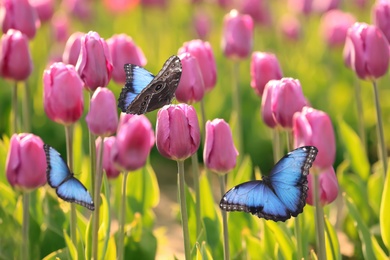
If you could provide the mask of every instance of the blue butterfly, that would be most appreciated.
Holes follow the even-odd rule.
[[[245,211],[262,218],[275,221],[284,221],[288,219],[292,216],[295,217],[302,212],[306,202],[308,188],[307,183],[307,176],[318,151],[316,147],[312,146],[303,146],[292,151],[282,158],[273,168],[269,176],[263,176],[261,180],[250,181],[237,185],[224,194],[220,202],[220,209],[228,211]]]
[[[45,143],[43,147],[46,155],[47,167],[46,171],[48,184],[53,188],[56,188],[56,192],[59,197],[64,200],[70,202],[74,202],[83,206],[93,211],[94,209],[94,203],[91,196],[86,188],[80,181],[75,178],[73,173],[69,169],[67,165],[59,153],[53,148],[46,144]]]
[[[130,64],[125,64],[124,68],[126,75],[126,83],[122,90],[118,100],[118,106],[121,110],[123,112],[130,114],[143,114],[157,109],[163,106],[171,103],[180,80],[182,71],[182,66],[179,57],[173,55],[165,63],[163,67],[156,76],[153,75],[145,69],[136,65]]]

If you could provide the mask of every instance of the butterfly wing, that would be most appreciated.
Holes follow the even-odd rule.
[[[67,165],[59,153],[53,148],[46,144],[44,144],[44,149],[46,157],[47,164],[47,168],[46,171],[48,184],[53,188],[56,188],[68,178],[72,175]]]
[[[72,177],[66,181],[59,186],[56,191],[57,195],[64,200],[70,202],[74,202],[83,206],[89,209],[90,210],[94,210],[94,203],[91,196],[86,188],[80,181],[73,177]]]

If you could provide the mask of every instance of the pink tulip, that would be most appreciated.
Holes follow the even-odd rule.
[[[345,42],[346,37],[348,29],[354,24],[356,20],[352,14],[343,12],[339,10],[335,9],[327,12],[322,16],[321,23],[321,31],[324,39],[327,44],[331,47],[342,46]]]
[[[194,25],[195,31],[199,38],[203,40],[207,39],[209,35],[211,27],[211,20],[209,16],[204,12],[200,12],[196,14],[193,21]]]
[[[334,170],[332,166],[323,169],[319,169],[319,173],[312,173],[307,176],[308,180],[308,187],[309,185],[308,195],[306,200],[309,205],[314,205],[313,182],[313,174],[319,174],[319,188],[320,202],[323,206],[332,202],[337,198],[339,187],[336,175]]]
[[[62,59],[64,63],[69,64],[76,66],[80,54],[81,46],[81,39],[85,34],[81,32],[74,32],[69,38],[66,43],[65,49],[63,54]]]
[[[261,111],[264,122],[270,127],[272,128],[278,125],[284,128],[291,128],[293,125],[293,119],[294,113],[300,111],[307,103],[307,102],[303,94],[301,86],[299,80],[290,78],[283,78],[280,80],[272,80],[268,82],[264,90],[262,101]]]
[[[251,16],[247,15],[243,15],[239,14],[236,10],[233,10],[224,17],[224,24],[222,41],[221,45],[225,56],[229,58],[236,59],[242,59],[247,58],[250,54],[252,50],[253,42],[253,29],[254,25]]]
[[[301,38],[302,32],[300,21],[294,16],[286,15],[281,18],[280,27],[281,32],[284,37],[289,40],[293,41],[297,41]]]
[[[313,4],[314,0],[288,0],[288,6],[294,11],[306,15],[310,14],[313,10]]]
[[[200,67],[205,86],[205,90],[208,91],[212,90],[215,86],[217,80],[216,69],[216,64],[213,52],[210,43],[199,40],[194,40],[184,43],[182,47],[179,49],[178,54],[181,54],[185,52],[188,52],[198,60],[199,67]]]
[[[133,115],[128,117],[128,121],[120,124],[117,130],[116,140],[112,147],[111,153],[112,159],[116,167],[122,171],[134,171],[144,166],[147,158],[154,143],[154,135],[150,121],[143,115]]]
[[[341,0],[314,0],[313,4],[313,8],[316,12],[323,13],[334,9],[338,9],[341,3]]]
[[[52,17],[54,13],[55,1],[53,0],[29,0],[30,5],[36,10],[38,16],[41,23],[43,23],[49,21]]]
[[[89,129],[93,134],[101,136],[108,136],[115,133],[118,125],[118,116],[117,112],[116,99],[113,93],[109,89],[98,87],[92,97],[90,103],[90,110],[86,117],[86,121]]]
[[[186,159],[196,152],[200,144],[200,132],[198,120],[196,112],[192,106],[185,104],[180,104],[178,105],[166,105],[158,111],[156,127],[156,143],[158,151],[165,157],[174,160],[184,160]]]
[[[240,13],[250,15],[255,22],[262,25],[270,25],[271,21],[270,11],[269,9],[268,2],[265,0],[243,0],[245,1],[240,1]]]
[[[104,138],[103,163],[103,168],[106,174],[108,179],[113,179],[119,176],[120,172],[115,166],[111,154],[112,147],[116,141],[116,137],[115,136],[112,136]],[[101,137],[98,137],[95,142],[96,146],[96,153],[97,155],[100,148],[101,141]]]
[[[133,9],[134,8],[139,4],[140,0],[104,0],[104,6],[109,10],[116,13],[128,12],[128,11]]]
[[[311,145],[318,148],[318,153],[313,165],[322,168],[332,167],[335,159],[336,147],[334,132],[331,120],[325,112],[308,107],[304,107],[301,112],[294,113],[293,122],[294,146],[298,147],[306,145]]]
[[[270,80],[275,79],[282,79],[282,71],[279,64],[277,57],[272,53],[260,52],[253,52],[252,56],[250,68],[251,80],[251,86],[255,91],[257,95],[261,97],[263,93],[265,86]]]
[[[27,0],[3,0],[0,6],[0,22],[2,29],[3,33],[6,33],[9,29],[13,29],[21,31],[24,34],[30,39],[34,38],[36,31],[40,26],[40,22],[37,15],[36,11],[30,4]]]
[[[48,117],[55,122],[65,125],[71,124],[77,121],[82,116],[83,110],[83,83],[76,71],[73,65],[67,65],[61,62],[57,62],[50,66],[50,68],[44,71],[43,79],[44,89],[44,109]]]
[[[383,33],[386,37],[389,43],[390,41],[390,1],[388,0],[378,0],[374,5],[372,9],[372,18],[373,24],[377,26]]]
[[[24,190],[29,190],[38,188],[46,183],[46,159],[41,138],[32,134],[24,133],[11,135],[10,146],[6,161],[6,176],[8,181],[11,185],[13,187]]]
[[[118,34],[120,35],[115,35],[106,41],[108,46],[109,51],[112,59],[113,68],[112,75],[113,80],[120,84],[124,84],[126,80],[126,77],[124,69],[124,64],[128,63],[140,66],[142,67],[146,65],[147,61],[141,49],[133,42],[132,38],[124,34]]]
[[[222,119],[215,119],[212,121],[207,121],[206,126],[206,134],[204,150],[203,157],[206,167],[210,169],[215,172],[222,174],[226,173],[234,169],[236,165],[236,159],[239,153],[238,152],[234,145],[232,134],[231,130],[228,124]]]
[[[29,48],[28,41],[27,37],[19,31],[10,29],[7,33],[2,35],[1,39],[0,54],[0,75],[3,77],[18,81],[26,80],[30,75],[32,71],[33,66]]]
[[[388,41],[380,29],[373,25],[369,25],[364,23],[356,23],[348,29],[344,50],[344,57],[345,63],[353,69],[359,78],[367,80],[374,80],[386,74],[389,66],[389,50]]]
[[[189,53],[183,53],[179,55],[182,65],[182,73],[180,81],[175,93],[177,101],[189,104],[193,103],[198,102],[203,98],[205,90],[203,78],[198,64],[198,60]]]
[[[66,42],[69,37],[69,22],[68,17],[61,14],[56,14],[58,15],[54,15],[51,22],[54,38],[56,42]],[[71,65],[75,65],[77,61],[78,55],[77,55],[75,63]]]
[[[92,31],[85,35],[81,39],[81,45],[80,54],[76,65],[76,69],[84,83],[86,88],[91,91],[95,90],[99,87],[106,87],[111,79],[112,65],[111,58],[109,53],[107,44],[103,38],[100,38],[99,34]]]
[[[62,3],[63,8],[70,14],[76,17],[81,20],[88,20],[91,18],[92,8],[92,2],[88,0],[63,0]]]

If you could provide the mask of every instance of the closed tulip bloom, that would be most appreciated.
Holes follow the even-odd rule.
[[[243,59],[248,57],[252,50],[253,42],[253,29],[254,25],[251,16],[247,15],[243,15],[239,14],[236,10],[233,10],[224,17],[224,24],[222,42],[222,49],[226,57],[234,59]]]
[[[42,23],[45,22],[49,21],[52,17],[54,13],[55,1],[53,0],[30,0],[29,2],[31,5],[36,11],[39,19]]]
[[[210,34],[211,24],[211,20],[209,16],[203,11],[196,14],[193,21],[196,34],[200,37],[199,38],[203,40],[208,38],[209,34]]]
[[[242,14],[246,14],[250,15],[255,22],[259,24],[265,25],[269,25],[271,22],[270,10],[269,9],[268,2],[264,0],[245,0],[240,2],[240,11]]]
[[[120,35],[115,35],[106,41],[108,46],[109,51],[112,59],[113,68],[112,75],[113,80],[120,84],[124,84],[126,80],[126,75],[124,69],[124,64],[128,63],[140,66],[142,67],[146,65],[147,61],[141,49],[133,42],[132,38],[124,34],[118,34]]]
[[[32,71],[33,66],[29,48],[28,44],[28,40],[26,36],[19,31],[11,29],[7,33],[2,35],[1,39],[0,54],[0,75],[5,78],[7,78],[18,81],[25,80],[29,77]]]
[[[105,137],[104,140],[103,161],[102,165],[108,179],[113,179],[119,176],[120,172],[115,166],[114,163],[113,159],[111,155],[112,146],[113,146],[116,140],[116,136]],[[98,137],[95,142],[96,146],[96,153],[97,155],[100,148],[101,142],[101,137]]]
[[[320,202],[323,206],[332,202],[337,198],[338,194],[339,187],[336,175],[334,170],[332,166],[323,169],[319,169],[319,192]],[[308,181],[308,188],[309,186],[308,195],[306,201],[309,205],[314,205],[313,182],[313,174],[309,174],[307,177]]]
[[[81,32],[74,32],[68,39],[65,46],[64,52],[62,57],[62,61],[67,64],[70,64],[76,66],[80,54],[81,46],[81,39],[85,34]]]
[[[372,18],[373,24],[377,26],[383,33],[386,37],[389,43],[390,41],[390,1],[388,0],[378,0],[374,5],[372,9]]]
[[[112,65],[111,58],[109,53],[107,44],[103,38],[100,38],[99,34],[92,31],[85,35],[81,39],[81,45],[80,54],[76,65],[76,69],[84,83],[86,88],[91,91],[95,91],[99,87],[106,87],[111,79]]]
[[[300,111],[307,103],[307,102],[303,94],[301,86],[299,80],[291,78],[283,78],[280,80],[272,80],[268,82],[265,88],[264,93],[262,100],[261,112],[264,121],[268,126],[272,128],[278,125],[284,128],[292,128],[293,124],[293,119],[294,113]]]
[[[165,157],[174,160],[184,160],[186,159],[196,152],[200,144],[200,130],[197,115],[195,110],[192,106],[185,104],[180,104],[178,105],[166,105],[158,111],[156,127],[156,143],[158,151]]]
[[[61,62],[57,62],[50,66],[50,68],[44,71],[43,79],[44,89],[44,109],[48,117],[55,122],[65,125],[71,124],[77,121],[82,116],[83,110],[83,83],[76,71],[73,65],[67,65]]]
[[[335,9],[325,13],[322,17],[321,22],[321,29],[322,35],[326,43],[331,47],[335,47],[344,45],[348,29],[355,23],[356,19],[352,14],[348,13]]]
[[[190,104],[201,101],[203,97],[205,90],[203,78],[199,67],[197,59],[189,53],[183,53],[179,55],[182,65],[182,73],[181,78],[179,84],[175,93],[177,101],[185,103]]]
[[[92,6],[92,2],[88,0],[62,0],[62,5],[67,12],[81,20],[88,20],[91,18]]]
[[[386,74],[389,64],[389,48],[387,39],[379,28],[373,25],[369,25],[364,23],[356,23],[348,29],[344,50],[344,55],[345,63],[350,65],[350,66],[355,72],[359,78],[367,80],[374,80]]]
[[[284,37],[289,40],[293,41],[297,41],[301,38],[302,32],[301,24],[299,20],[294,16],[288,15],[286,15],[281,18],[280,27],[281,32]]]
[[[251,80],[251,86],[255,91],[258,96],[262,97],[265,86],[270,80],[277,79],[282,79],[282,71],[279,64],[277,57],[272,53],[260,52],[254,52],[252,55],[250,68]]]
[[[92,97],[90,103],[90,110],[86,117],[86,121],[89,129],[93,134],[101,136],[108,136],[115,133],[118,125],[118,117],[116,103],[116,99],[113,93],[109,89],[98,87]]]
[[[127,122],[120,124],[117,130],[116,141],[112,147],[111,154],[114,163],[117,168],[123,171],[134,171],[144,166],[147,158],[154,143],[154,135],[150,121],[143,115],[132,115]]]
[[[9,29],[13,29],[21,31],[24,34],[30,39],[34,38],[36,31],[40,26],[40,22],[36,13],[36,11],[30,4],[28,0],[4,0],[0,6],[0,22],[2,29],[3,33],[6,33]]]
[[[325,112],[308,107],[304,107],[301,112],[294,113],[293,123],[294,145],[296,147],[307,145],[311,145],[318,148],[318,153],[314,165],[322,168],[326,168],[333,165],[335,158],[336,150],[336,146],[334,132],[331,120]]]
[[[194,40],[184,43],[182,47],[179,49],[178,54],[185,53],[183,52],[188,52],[197,59],[202,75],[204,82],[206,92],[212,90],[215,86],[217,79],[216,68],[216,64],[213,52],[210,43],[199,40]]]
[[[232,134],[230,127],[223,119],[215,119],[212,121],[207,121],[206,126],[206,131],[205,144],[203,156],[204,162],[206,167],[218,173],[223,174],[233,170],[236,165],[236,159],[239,153],[238,152],[234,145]]]
[[[40,137],[27,133],[13,134],[10,141],[10,146],[6,161],[6,176],[8,181],[12,187],[24,190],[29,190],[38,188],[46,183],[46,159],[43,147],[43,142]]]

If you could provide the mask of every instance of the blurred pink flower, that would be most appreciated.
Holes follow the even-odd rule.
[[[50,68],[44,71],[43,79],[44,91],[44,109],[48,117],[55,122],[65,125],[71,124],[77,121],[82,116],[84,104],[83,101],[83,83],[76,71],[73,65],[67,65],[61,62],[57,62],[50,66]]]
[[[55,14],[52,19],[51,23],[55,41],[58,42],[66,42],[69,37],[69,22],[68,17],[62,14]],[[78,56],[77,54],[76,62],[71,65],[75,65],[77,61]]]
[[[180,104],[176,105],[166,105],[158,111],[156,127],[156,143],[158,151],[165,157],[174,160],[185,160],[198,150],[200,143],[200,130],[197,115],[195,110],[192,106],[185,104]]]
[[[250,15],[254,21],[255,22],[262,25],[270,25],[271,23],[271,14],[267,0],[242,0],[244,1],[239,1],[240,5],[240,13]]]
[[[69,38],[66,43],[64,51],[62,58],[63,62],[69,64],[76,66],[80,54],[81,46],[81,39],[85,34],[81,32],[74,32]]]
[[[307,145],[311,145],[317,147],[318,153],[313,165],[322,168],[326,168],[332,166],[335,160],[336,146],[334,132],[331,120],[325,112],[308,107],[304,107],[301,112],[294,113],[293,122],[294,146],[299,147]]]
[[[98,87],[95,91],[91,99],[90,104],[90,110],[86,116],[86,120],[89,130],[94,134],[100,136],[108,136],[115,133],[118,125],[117,103],[116,99],[113,93],[109,89]]]
[[[369,25],[364,23],[356,23],[348,29],[344,50],[344,61],[347,66],[353,69],[359,78],[366,80],[374,80],[386,74],[389,66],[389,45],[387,39],[379,28],[373,25]]]
[[[103,168],[106,174],[108,179],[112,179],[118,177],[120,173],[120,171],[115,167],[111,153],[112,147],[116,141],[116,137],[115,136],[112,136],[104,138],[104,142],[103,161]],[[95,142],[96,146],[96,153],[97,155],[100,148],[101,140],[102,137],[98,137]]]
[[[30,4],[27,0],[2,0],[2,2],[0,5],[0,22],[2,29],[3,33],[6,33],[9,29],[13,29],[21,31],[24,34],[30,39],[34,38],[36,31],[40,26],[40,22],[37,15],[36,11]]]
[[[92,10],[92,1],[86,0],[62,0],[62,5],[67,12],[81,20],[88,20],[91,18]]]
[[[38,188],[46,183],[46,159],[43,147],[43,142],[40,137],[27,133],[13,134],[10,141],[10,146],[6,161],[6,176],[8,181],[11,185],[13,187],[24,190],[29,190]]]
[[[229,58],[236,59],[243,59],[247,58],[250,54],[252,50],[253,44],[253,29],[254,25],[251,16],[239,14],[236,9],[229,12],[231,13],[226,14],[224,18],[223,35],[221,45],[224,55]]]
[[[313,9],[313,1],[315,0],[288,0],[288,7],[292,9],[294,11],[298,13],[301,13],[305,15],[312,13]]]
[[[210,44],[201,40],[197,39],[198,40],[194,40],[187,42],[185,42],[182,47],[178,50],[178,54],[185,53],[183,52],[188,52],[197,59],[202,75],[204,82],[206,92],[212,90],[215,86],[217,79],[216,68],[216,64],[213,52]]]
[[[274,54],[265,52],[253,52],[252,55],[250,68],[251,82],[251,86],[255,91],[257,95],[261,97],[263,93],[265,86],[270,80],[275,79],[281,79],[283,75],[277,58]]]
[[[203,40],[207,39],[209,35],[211,27],[211,19],[203,10],[202,12],[198,12],[194,17],[194,22],[193,20],[195,31],[199,38]]]
[[[97,32],[90,31],[85,35],[81,38],[81,47],[79,57],[76,65],[76,69],[84,83],[86,88],[91,91],[95,90],[99,87],[106,87],[111,79],[112,67],[111,57],[108,48],[107,44],[103,38],[101,38]]]
[[[141,0],[141,5],[145,6],[146,7],[154,7],[165,8],[167,5],[167,0]]]
[[[334,170],[332,166],[322,169],[318,169],[319,173],[311,173],[307,176],[309,189],[308,192],[308,196],[306,200],[309,205],[314,205],[313,182],[313,174],[319,174],[319,188],[320,202],[322,206],[323,206],[332,202],[337,198],[339,187],[336,175]]]
[[[189,104],[199,102],[203,98],[205,91],[204,83],[200,68],[199,67],[197,59],[187,52],[186,52],[179,55],[182,65],[182,73],[180,81],[175,93],[177,101]]]
[[[49,21],[52,17],[54,13],[55,3],[55,1],[53,0],[29,0],[30,5],[34,8],[35,8],[36,11],[40,21],[42,23]]]
[[[104,6],[109,10],[116,13],[126,12],[133,9],[134,8],[139,4],[140,0],[104,0]]]
[[[283,36],[289,40],[296,41],[300,39],[302,33],[300,21],[294,16],[286,15],[281,18],[280,25],[280,29]]]
[[[122,171],[134,171],[144,166],[147,158],[154,143],[154,135],[150,121],[143,115],[133,115],[128,117],[128,121],[120,123],[117,130],[116,140],[112,147],[111,152],[112,159],[116,167]]]
[[[203,159],[206,167],[217,173],[223,174],[227,173],[235,168],[236,164],[236,159],[239,153],[234,145],[232,134],[230,127],[223,119],[215,119],[212,121],[207,121],[206,126],[205,144],[204,146]]]
[[[324,14],[321,19],[321,32],[324,39],[327,44],[331,47],[342,46],[344,45],[348,29],[354,24],[356,20],[354,16],[350,13],[346,13],[337,9],[329,11]]]
[[[27,37],[19,31],[11,29],[7,31],[7,33],[2,35],[1,39],[0,54],[0,75],[5,78],[8,78],[13,80],[18,81],[26,80],[30,75],[33,69],[33,65],[30,53],[28,41]]]
[[[390,1],[388,0],[379,0],[373,5],[372,10],[372,18],[373,24],[377,26],[383,33],[386,37],[389,43],[390,41]]]
[[[112,75],[113,80],[120,84],[124,84],[126,80],[126,77],[124,69],[124,64],[130,63],[131,64],[137,65],[142,67],[146,65],[147,61],[142,49],[137,46],[133,41],[131,37],[124,34],[118,34],[120,35],[115,35],[110,38],[106,40],[111,57],[113,66]]]
[[[307,103],[302,90],[299,80],[291,78],[283,78],[280,80],[272,80],[267,83],[265,87],[262,100],[261,111],[262,117],[264,121],[268,126],[272,128],[278,126],[285,128],[292,128],[293,124],[293,117],[295,112],[299,112]]]

